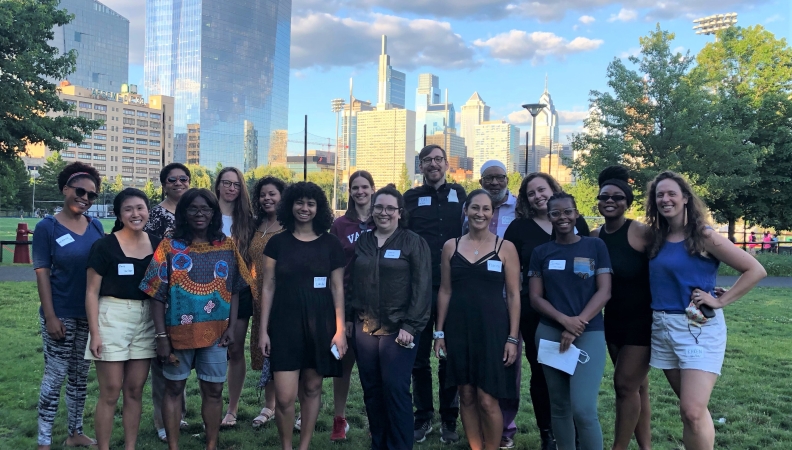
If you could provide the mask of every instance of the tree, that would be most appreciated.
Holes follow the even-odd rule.
[[[36,197],[36,201],[44,201],[53,202],[62,200],[63,196],[58,187],[57,180],[59,173],[69,164],[62,159],[59,152],[55,152],[46,159],[45,163],[39,170],[40,177],[35,181]]]
[[[284,166],[261,165],[248,171],[244,175],[251,197],[254,201],[258,193],[253,193],[253,190],[258,180],[267,176],[271,176],[280,179],[287,183],[293,179],[295,174],[286,167]]]
[[[22,199],[20,195],[22,192],[22,188],[28,186],[30,182],[30,177],[24,163],[19,157],[14,156],[7,158],[0,158],[0,208],[13,209],[22,206]]]
[[[328,171],[322,171],[318,172],[312,172],[308,173],[307,181],[312,182],[318,185],[324,192],[328,199],[328,202],[332,202],[333,181],[334,179],[333,173]],[[296,181],[302,181],[302,176],[299,176]]]
[[[772,34],[759,25],[747,28],[733,27],[719,33],[717,42],[707,44],[697,57],[698,67],[694,70],[699,73],[708,88],[716,94],[719,103],[731,106],[729,120],[732,127],[750,131],[747,141],[759,148],[756,172],[758,176],[751,185],[737,193],[735,202],[744,208],[745,216],[750,222],[780,230],[792,230],[792,210],[788,205],[792,204],[792,102],[789,97],[792,90],[792,50],[784,39],[778,39]]]
[[[523,179],[522,175],[518,172],[513,172],[508,174],[508,188],[511,194],[517,196],[519,192],[519,189]]]
[[[46,42],[54,38],[53,27],[68,24],[74,18],[64,10],[58,10],[59,0],[16,0],[0,2],[0,94],[0,153],[4,158],[23,153],[28,144],[42,143],[53,150],[62,150],[66,148],[65,140],[81,143],[85,134],[91,132],[100,126],[100,122],[68,114],[73,107],[59,98],[57,88],[51,80],[62,80],[75,70],[77,53],[74,49],[63,55],[58,55],[58,50]],[[46,116],[49,111],[67,113],[56,117]]]
[[[160,188],[155,186],[151,180],[148,180],[144,186],[142,190],[148,197],[151,202],[155,202],[160,198],[161,192]]]
[[[757,179],[756,168],[759,149],[747,140],[751,130],[734,127],[730,120],[733,104],[717,102],[711,90],[705,89],[705,80],[700,73],[690,71],[693,60],[690,56],[671,52],[671,44],[675,35],[660,29],[659,24],[655,31],[640,39],[640,57],[631,56],[629,60],[638,70],[629,69],[618,57],[607,68],[608,84],[612,92],[591,91],[593,113],[585,123],[588,132],[573,135],[572,146],[582,155],[572,167],[579,176],[593,183],[602,169],[608,165],[621,164],[631,170],[636,186],[643,187],[662,170],[673,170],[687,177],[718,219],[733,223],[744,214],[743,206],[736,202],[737,194]],[[642,193],[639,188],[637,193],[640,200]]]
[[[406,192],[408,190],[412,187],[412,181],[409,176],[406,164],[402,164],[401,174],[399,182],[397,186],[397,190],[402,193]]]
[[[580,180],[573,184],[569,184],[562,186],[562,189],[574,197],[578,211],[581,216],[599,216],[599,212],[597,206],[597,202],[596,198],[599,193],[599,187],[595,184],[587,180]]]
[[[190,171],[191,176],[190,179],[190,188],[203,188],[211,190],[213,189],[213,180],[211,174],[209,170],[203,166],[198,165],[186,164],[186,166]]]

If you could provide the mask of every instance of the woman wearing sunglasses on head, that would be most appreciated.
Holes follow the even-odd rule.
[[[379,190],[373,197],[372,216],[374,231],[361,234],[356,247],[351,277],[352,281],[351,301],[347,306],[347,326],[352,328],[352,343],[359,356],[358,365],[371,435],[371,449],[412,449],[414,444],[412,403],[410,392],[411,376],[421,332],[428,322],[431,314],[431,278],[427,276],[431,270],[431,255],[427,243],[419,236],[406,228],[407,222],[403,197],[392,184]]]
[[[648,379],[652,321],[651,296],[649,285],[649,264],[646,252],[649,244],[648,228],[643,224],[624,217],[634,200],[633,190],[629,183],[629,172],[623,166],[610,166],[599,174],[598,210],[605,219],[605,224],[591,233],[592,237],[600,237],[607,246],[613,269],[611,298],[606,305],[604,312],[605,337],[609,353],[615,368],[613,382],[616,395],[616,414],[613,450],[627,449],[634,433],[639,449],[644,450],[651,449],[650,410]]]
[[[447,356],[447,385],[458,387],[460,402],[460,413],[469,445],[473,450],[500,448],[503,429],[503,418],[498,399],[514,399],[519,395],[516,383],[516,368],[513,363],[518,356],[520,307],[519,284],[519,259],[513,244],[500,238],[489,230],[494,208],[492,199],[487,190],[481,189],[469,193],[463,209],[470,231],[460,238],[448,240],[443,248],[441,263],[441,283],[438,299],[434,350],[439,359]]]
[[[90,361],[84,358],[89,331],[85,307],[87,267],[90,250],[94,243],[104,237],[104,230],[99,220],[90,218],[86,213],[96,199],[101,182],[100,174],[90,166],[77,162],[66,166],[58,175],[58,187],[64,197],[63,209],[53,216],[47,216],[36,224],[32,248],[33,260],[41,306],[39,319],[43,342],[44,370],[38,405],[38,450],[49,449],[52,442],[52,430],[60,399],[61,386],[67,377],[68,436],[64,446],[89,446],[97,442],[83,434],[83,418]]]
[[[252,261],[249,252],[255,226],[248,189],[241,171],[233,167],[225,167],[218,173],[214,186],[214,192],[217,198],[222,213],[223,233],[227,236],[234,239],[238,250],[245,260],[246,265],[240,269],[249,286],[240,292],[237,322],[234,331],[234,343],[228,349],[229,359],[228,366],[228,386],[229,404],[221,424],[222,427],[232,427],[236,425],[239,402],[245,378],[247,365],[244,351],[250,317],[253,313],[252,299],[253,295],[251,288],[256,287],[250,277],[248,268]]]
[[[674,392],[679,398],[679,407],[684,429],[682,438],[685,448],[691,450],[709,450],[714,448],[715,428],[708,407],[710,396],[721,370],[725,354],[727,333],[723,308],[745,295],[766,275],[766,271],[756,259],[713,230],[706,220],[708,213],[706,207],[683,177],[671,171],[664,171],[649,184],[645,210],[648,225],[651,231],[649,261],[653,316],[650,366],[663,370]],[[742,273],[731,289],[719,295],[715,289],[718,267],[722,262]]]
[[[160,239],[170,236],[174,229],[176,207],[183,194],[190,188],[190,170],[181,163],[172,163],[165,166],[160,172],[159,177],[164,198],[162,202],[150,209],[148,221],[143,230]],[[151,389],[153,408],[153,422],[159,438],[162,442],[166,442],[166,432],[161,409],[165,386],[165,379],[162,374],[162,365],[158,359],[154,358],[151,363]],[[181,428],[186,428],[189,424],[185,421],[186,411],[186,390],[183,396]]]
[[[94,360],[99,388],[99,396],[94,417],[99,450],[109,450],[113,424],[119,394],[123,391],[123,417],[125,449],[134,449],[137,441],[142,407],[142,391],[148,377],[150,362],[155,355],[155,333],[150,311],[149,296],[137,289],[160,239],[143,231],[148,215],[148,197],[136,188],[126,188],[115,196],[113,206],[116,222],[111,234],[93,244],[88,262],[86,308],[90,333],[85,359]]]
[[[362,234],[374,229],[374,224],[370,221],[372,194],[373,196],[375,186],[373,178],[369,172],[360,170],[351,174],[349,178],[349,194],[348,207],[346,213],[334,221],[329,232],[338,238],[344,249],[346,263],[344,281],[344,287],[348,297],[351,264],[355,255],[356,242]],[[346,406],[350,385],[351,373],[355,363],[355,352],[350,348],[343,360],[343,377],[333,379],[334,407],[335,412],[331,437],[333,441],[345,439],[349,426],[345,417]],[[346,333],[350,334],[352,330],[348,328]]]
[[[171,238],[164,238],[156,250],[139,287],[154,300],[151,304],[152,317],[154,321],[157,357],[163,367],[163,375],[166,380],[163,414],[169,449],[178,450],[182,398],[187,379],[195,368],[201,392],[201,411],[206,433],[206,450],[216,450],[223,406],[222,393],[227,371],[227,347],[233,344],[234,328],[237,316],[239,292],[248,286],[241,272],[245,263],[234,241],[223,234],[221,212],[214,194],[207,189],[189,189],[177,204],[175,228]]]
[[[582,351],[572,375],[550,366],[542,364],[550,397],[553,433],[559,450],[576,450],[576,436],[581,450],[601,450],[603,446],[602,429],[598,418],[597,405],[599,389],[605,366],[605,343],[602,310],[610,297],[612,269],[606,246],[601,239],[579,236],[573,233],[578,216],[574,197],[561,191],[547,200],[548,216],[553,226],[555,239],[534,249],[529,265],[529,294],[532,307],[542,315],[534,340],[538,349],[542,340],[558,344],[560,353],[567,352],[572,344]]]

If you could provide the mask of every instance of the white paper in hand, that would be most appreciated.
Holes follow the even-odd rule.
[[[560,343],[546,340],[540,339],[538,350],[538,363],[547,365],[569,374],[573,375],[577,366],[580,354],[580,350],[572,344],[564,353],[560,353]]]

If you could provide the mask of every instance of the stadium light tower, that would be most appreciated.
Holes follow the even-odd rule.
[[[711,35],[715,35],[717,40],[717,32],[723,30],[727,29],[733,26],[737,23],[737,13],[727,13],[725,14],[718,14],[696,19],[693,22],[697,24],[692,28],[696,31],[696,34]]]

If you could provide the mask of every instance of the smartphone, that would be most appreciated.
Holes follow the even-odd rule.
[[[337,347],[336,344],[333,344],[330,350],[331,352],[337,360],[341,360],[341,357]]]
[[[702,313],[705,318],[710,319],[714,318],[716,315],[714,309],[708,305],[704,304],[701,304],[698,308]],[[702,291],[703,291],[703,289],[696,287],[693,290],[698,289]]]
[[[394,341],[396,341],[396,343],[405,348],[410,349],[414,348],[415,346],[414,342],[412,342],[408,344],[405,345],[405,344],[398,340],[398,338]]]
[[[441,348],[438,353],[439,353],[439,358],[442,359],[446,359],[446,355],[444,350]]]

